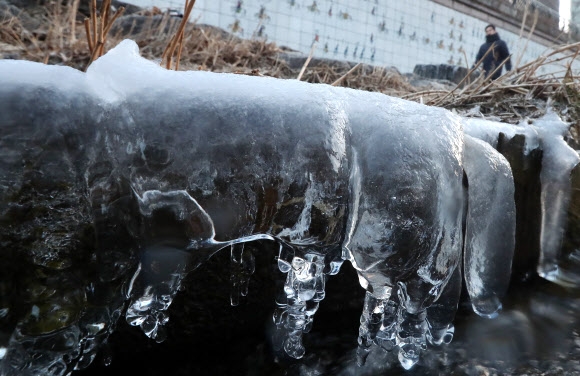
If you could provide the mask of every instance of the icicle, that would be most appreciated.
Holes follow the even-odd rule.
[[[292,248],[283,244],[280,244],[279,254],[277,260],[279,270],[283,273],[288,273],[292,268],[292,261],[294,257],[295,252]]]
[[[565,284],[569,284],[559,271],[559,265],[561,254],[562,241],[565,228],[565,218],[571,192],[570,173],[580,160],[578,153],[568,146],[563,136],[568,131],[569,125],[565,123],[553,112],[549,112],[542,118],[534,121],[533,124],[540,137],[543,151],[542,160],[542,169],[540,177],[542,186],[541,198],[542,216],[540,244],[540,258],[538,268],[539,275],[549,280]]]
[[[365,297],[364,307],[360,319],[357,355],[357,363],[360,367],[366,363],[366,359],[370,353],[371,347],[378,333],[382,326],[383,322],[385,303],[387,299],[379,299],[367,290]]]
[[[462,279],[461,267],[458,266],[447,284],[443,290],[439,299],[427,309],[427,317],[428,329],[427,338],[430,344],[435,345],[448,344],[453,340],[454,330],[453,322],[457,309],[461,293]]]
[[[426,337],[427,325],[425,320],[426,316],[426,311],[422,311],[415,314],[406,311],[403,306],[399,306],[399,311],[397,317],[397,328],[396,343],[399,348],[398,358],[402,367],[408,370],[414,366],[419,360],[422,351],[426,349]]]
[[[144,192],[142,196],[135,192],[142,218],[141,236],[140,241],[142,245],[142,258],[138,269],[131,281],[130,292],[132,297],[125,315],[126,321],[133,326],[139,326],[147,336],[159,342],[163,341],[166,336],[163,326],[169,321],[166,312],[180,288],[182,280],[186,276],[188,264],[193,263],[195,268],[221,248],[212,243],[215,232],[210,217],[186,191],[161,192],[156,190]],[[194,251],[187,251],[194,246]]]
[[[396,337],[396,328],[398,307],[398,303],[390,299],[384,306],[383,320],[379,331],[376,336],[375,343],[379,346],[386,351],[391,351],[396,345],[395,339]]]
[[[167,310],[181,287],[182,281],[188,273],[201,265],[222,248],[260,239],[275,240],[270,235],[257,234],[225,242],[219,242],[214,239],[215,231],[212,220],[205,210],[185,190],[165,192],[153,190],[144,192],[142,196],[135,192],[142,218],[141,238],[142,250],[142,258],[138,269],[130,283],[129,292],[132,298],[125,316],[130,325],[139,326],[147,336],[159,342],[163,341],[166,335],[163,326],[168,322]],[[243,246],[238,245],[239,258],[234,258],[245,272],[238,291],[242,295],[247,294],[247,280],[254,270],[253,256],[249,252],[246,261],[243,256]]]
[[[139,291],[141,292],[130,304],[125,315],[127,322],[133,326],[139,326],[146,335],[158,342],[162,342],[167,337],[163,326],[168,322],[168,317],[165,312],[169,307],[180,287],[182,281],[186,274],[186,269],[188,254],[178,249],[155,247],[146,250],[141,265],[141,271]],[[169,267],[171,270],[164,269]]]
[[[230,278],[232,285],[232,290],[230,296],[230,301],[232,306],[237,306],[240,300],[240,296],[246,297],[248,293],[250,276],[255,272],[255,260],[251,251],[245,248],[243,243],[239,244],[231,244],[231,271]]]
[[[302,343],[302,334],[310,331],[314,315],[318,309],[319,303],[325,296],[324,256],[313,253],[306,253],[303,257],[293,256],[294,252],[286,246],[282,246],[278,258],[278,265],[281,271],[288,274],[284,286],[284,296],[277,301],[278,307],[273,315],[277,330],[274,341],[278,347],[283,347],[285,352],[292,357],[298,359],[304,355],[305,349]]]
[[[469,182],[464,255],[464,268],[466,284],[474,311],[480,316],[495,317],[501,308],[501,299],[507,290],[511,274],[511,267],[515,244],[515,210],[513,177],[510,166],[506,159],[488,144],[480,140],[465,135],[465,147],[464,166]]]

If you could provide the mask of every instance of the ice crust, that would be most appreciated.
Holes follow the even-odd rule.
[[[568,124],[564,123],[555,113],[548,113],[544,117],[534,120],[533,124],[541,139],[543,152],[542,169],[540,177],[542,185],[541,201],[542,209],[542,228],[540,241],[541,247],[541,254],[538,269],[538,273],[545,278],[556,282],[560,281],[565,283],[565,279],[560,275],[558,265],[565,227],[565,217],[571,194],[570,173],[580,160],[578,152],[574,150],[565,142],[564,137],[568,132]]]
[[[168,71],[140,57],[136,43],[127,40],[93,63],[85,74],[69,68],[25,62],[0,61],[0,158],[0,196],[3,200],[20,189],[25,177],[18,167],[24,158],[39,160],[37,168],[56,180],[70,183],[88,200],[87,221],[97,223],[97,238],[111,247],[100,249],[102,258],[129,253],[127,266],[109,281],[123,280],[114,306],[101,308],[74,324],[48,335],[29,335],[16,328],[0,363],[1,374],[37,373],[66,374],[76,358],[80,368],[89,364],[114,327],[120,315],[151,338],[162,342],[168,309],[186,276],[223,248],[230,252],[231,305],[237,305],[248,292],[248,282],[255,269],[253,254],[244,244],[259,239],[278,244],[277,267],[285,276],[284,288],[276,302],[274,347],[297,359],[306,352],[301,339],[311,328],[329,276],[337,274],[343,261],[351,262],[366,293],[359,332],[358,363],[362,365],[373,347],[396,352],[404,369],[414,367],[429,344],[450,343],[462,281],[461,260],[465,251],[465,279],[475,312],[484,316],[495,316],[509,279],[515,223],[512,174],[504,158],[476,137],[496,147],[497,133],[526,134],[530,149],[544,147],[542,251],[546,266],[556,257],[562,226],[561,209],[566,206],[566,175],[579,160],[563,142],[564,123],[552,116],[537,121],[535,126],[514,126],[459,117],[444,109],[429,107],[380,94],[286,80],[230,74]],[[122,229],[135,243],[118,245],[106,236],[114,229]],[[45,353],[41,344],[65,342],[72,344],[60,353]],[[57,238],[46,247],[53,252],[67,251],[72,245]],[[51,148],[43,154],[35,151],[48,140]],[[464,170],[471,186],[467,196],[463,184]],[[43,363],[28,362],[40,353]],[[462,223],[466,211],[465,248]]]
[[[464,254],[464,276],[474,311],[482,316],[495,317],[501,308],[501,300],[507,289],[510,281],[511,267],[515,244],[515,218],[514,183],[511,169],[507,160],[487,143],[466,135],[464,139],[465,144],[464,165],[469,183]]]
[[[577,285],[580,281],[576,278],[571,278],[561,272],[559,265],[562,257],[560,253],[566,224],[565,217],[571,194],[570,173],[580,160],[578,152],[571,148],[563,137],[568,135],[569,125],[561,120],[557,114],[548,108],[546,114],[540,118],[524,120],[515,126],[488,120],[468,118],[464,120],[466,134],[486,142],[493,147],[497,147],[499,133],[503,133],[508,139],[517,134],[525,136],[525,153],[538,148],[542,150],[541,189],[541,210],[540,257],[538,267],[538,274],[547,279],[565,285]]]
[[[539,147],[539,138],[538,133],[535,128],[530,126],[525,122],[516,125],[478,118],[464,118],[463,121],[465,134],[486,142],[494,148],[497,148],[499,134],[503,133],[509,140],[517,134],[525,136],[525,152],[527,155],[530,151]]]

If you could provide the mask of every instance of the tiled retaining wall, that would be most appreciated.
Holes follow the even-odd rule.
[[[217,26],[244,38],[264,38],[307,54],[316,40],[314,55],[320,57],[396,67],[403,73],[412,72],[416,64],[451,64],[464,66],[473,64],[478,49],[484,40],[484,27],[492,19],[479,19],[429,0],[197,0],[191,18],[197,22]],[[515,63],[523,50],[525,39],[520,41],[517,34],[507,30],[497,29],[500,35],[507,43]],[[546,46],[530,39],[520,61],[521,65],[538,57],[547,50]],[[171,0],[130,0],[137,5],[181,10],[184,2]]]

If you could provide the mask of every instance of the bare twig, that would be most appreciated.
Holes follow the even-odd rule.
[[[123,13],[125,8],[120,6],[111,19],[109,19],[109,11],[111,4],[111,0],[103,0],[99,17],[96,13],[96,0],[93,0],[91,10],[91,20],[85,20],[85,30],[87,34],[87,38],[90,52],[90,58],[88,63],[85,68],[85,72],[87,70],[91,63],[99,57],[103,55],[107,36],[113,24]],[[94,26],[91,31],[89,25]]]
[[[346,77],[352,73],[360,66],[361,66],[361,63],[358,63],[342,76],[331,84],[331,86],[336,86],[343,81]]]
[[[175,69],[176,71],[179,70],[179,65],[181,58],[184,42],[183,44],[184,34],[185,33],[180,34],[180,35],[178,43],[179,45],[176,62],[175,63]]]
[[[309,54],[298,76],[297,75],[297,80],[300,81],[305,71],[313,56],[317,43],[317,41],[314,41],[312,44]]]
[[[91,6],[90,9],[90,18],[92,22],[92,35],[93,39],[92,42],[93,46],[97,46],[97,14],[96,16],[97,10],[97,2],[96,0],[92,0]]]
[[[76,17],[78,10],[80,0],[73,0],[71,6],[70,5],[69,10],[70,38],[73,44],[76,40]]]
[[[186,8],[182,20],[176,33],[171,39],[162,56],[162,63],[165,58],[166,60],[166,68],[171,69],[172,62],[174,53],[178,43],[181,38],[184,31],[194,5],[196,0],[186,1]]]
[[[522,40],[523,40],[523,33],[527,18],[528,11],[529,7],[529,3],[526,2],[526,4],[524,10],[524,14],[522,20],[518,39],[517,48],[517,61],[515,65],[513,66],[515,67],[519,66],[519,62],[521,58],[522,55],[523,57],[523,52],[520,45]]]
[[[532,26],[529,32],[524,45],[523,50],[519,51],[519,55],[517,60],[515,64],[516,67],[519,66],[521,59],[527,48],[528,43],[535,29],[539,16],[539,11],[536,9],[534,13],[534,18]]]
[[[469,70],[465,77],[461,80],[453,90],[441,98],[435,103],[437,103],[441,102],[454,92],[470,77],[472,73],[476,71],[483,62],[486,56],[491,53],[492,49],[488,49],[481,59],[479,60],[471,70]],[[433,104],[436,105],[438,104]]]
[[[87,35],[87,40],[89,48],[89,52],[92,54],[94,47],[93,38],[91,32],[91,27],[90,25],[91,21],[89,18],[85,18],[84,22],[86,35]]]

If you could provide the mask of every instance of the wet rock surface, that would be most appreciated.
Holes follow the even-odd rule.
[[[443,64],[436,65],[434,64],[419,64],[414,67],[413,74],[418,77],[436,80],[445,80],[454,84],[460,84],[470,71],[465,67],[455,65]],[[471,74],[470,80],[473,81],[477,78],[477,74],[475,72]]]

